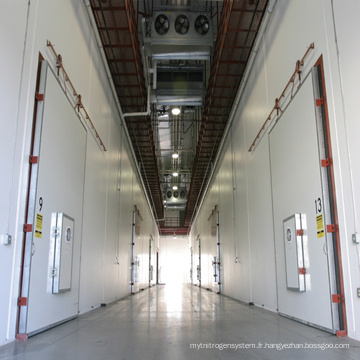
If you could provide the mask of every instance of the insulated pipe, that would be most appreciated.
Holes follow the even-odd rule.
[[[146,20],[145,17],[143,17],[141,23],[142,30],[143,34],[143,39],[147,38],[146,37],[146,28],[145,24]]]
[[[151,92],[150,85],[148,85],[147,98],[147,108],[146,112],[142,112],[128,113],[123,114],[124,119],[126,117],[142,116],[146,116],[150,115],[151,111]]]
[[[256,58],[259,47],[262,41],[263,36],[270,20],[273,10],[276,4],[277,0],[270,0],[260,28],[254,44],[253,49],[250,56],[238,91],[233,105],[232,110],[229,116],[229,120],[225,128],[223,136],[221,140],[215,160],[205,189],[204,194],[206,194],[213,178],[215,169],[219,160],[219,155],[221,152],[225,142],[228,133],[233,121],[235,113],[239,104],[246,85],[248,76],[250,74]],[[204,195],[201,200],[196,213],[194,219],[191,219],[191,223],[196,221],[205,198]]]
[[[156,90],[157,88],[157,60],[155,60],[157,59],[153,60],[153,68],[149,70],[153,73],[153,89]]]
[[[153,68],[149,68],[148,64],[146,62],[145,50],[145,46],[142,46],[141,52],[142,52],[143,63],[144,71],[145,74],[149,74],[152,73],[153,75],[153,89],[156,89],[157,76],[157,71],[156,66],[157,60],[153,60]],[[146,20],[143,16],[141,23],[143,35],[144,40],[146,37],[146,28],[145,24]],[[150,76],[149,78],[145,77],[147,88],[150,84]]]
[[[143,68],[144,74],[147,74],[151,71],[149,70],[148,72],[148,68],[145,56],[145,53],[144,46],[142,46],[141,50],[143,62]],[[145,86],[148,87],[150,83],[150,78],[149,76],[145,76]]]
[[[127,127],[123,114],[120,103],[118,98],[116,89],[113,81],[107,60],[101,40],[99,34],[94,16],[91,9],[91,5],[89,0],[84,0],[90,22],[99,50],[104,67],[112,92],[120,117],[122,126],[129,143],[131,154],[134,160],[134,163],[138,173],[139,179],[141,183],[145,196],[147,202],[150,209],[151,214],[154,221],[156,221],[149,197],[146,190],[144,182],[142,178],[141,173],[136,157],[135,153]]]

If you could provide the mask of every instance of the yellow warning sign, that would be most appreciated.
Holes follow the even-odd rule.
[[[320,238],[325,236],[324,223],[323,219],[323,215],[321,214],[316,217],[317,227],[317,237]]]
[[[43,219],[43,215],[37,213],[36,217],[36,221],[35,236],[37,238],[42,238]]]

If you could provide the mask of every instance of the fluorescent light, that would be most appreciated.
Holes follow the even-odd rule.
[[[172,156],[172,158],[177,159],[179,156],[179,154],[177,153],[173,153]]]
[[[175,177],[177,177],[179,175],[178,172],[173,172],[172,176],[173,175]]]
[[[178,187],[176,185],[171,188],[174,190],[178,190]]]
[[[171,110],[172,114],[176,116],[180,114],[180,112],[181,112],[179,108],[174,108]]]

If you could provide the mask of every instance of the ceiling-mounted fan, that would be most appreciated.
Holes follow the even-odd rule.
[[[175,24],[175,28],[176,32],[182,35],[185,35],[189,30],[190,25],[188,17],[185,15],[181,14],[176,17]]]
[[[206,35],[208,32],[210,27],[208,18],[204,15],[199,15],[196,19],[194,24],[196,32],[201,35]]]
[[[159,35],[163,35],[167,33],[168,32],[170,27],[170,23],[168,18],[165,14],[161,14],[157,16],[155,20],[155,24],[154,26],[156,31]]]

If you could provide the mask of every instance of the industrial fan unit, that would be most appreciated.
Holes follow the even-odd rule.
[[[167,12],[155,12],[151,22],[151,44],[156,45],[166,45],[173,46],[178,45],[183,46],[194,45],[202,47],[207,46],[212,46],[213,41],[212,36],[212,27],[211,18],[208,13],[190,12],[169,11]]]

